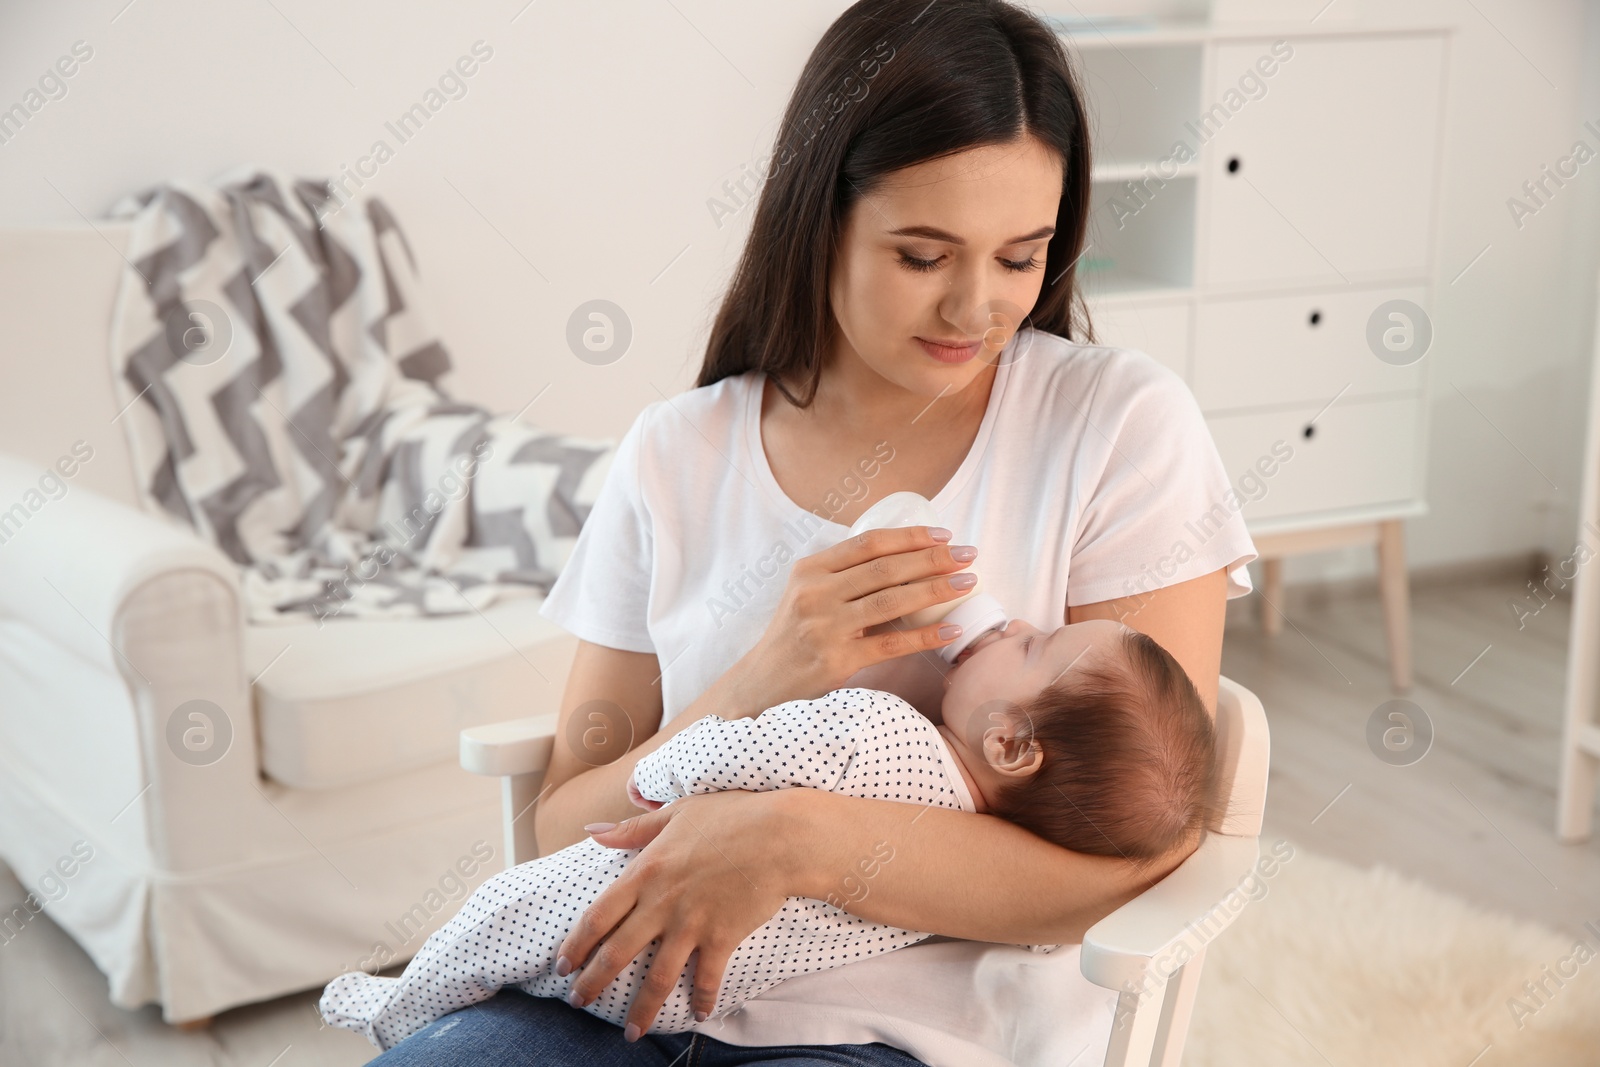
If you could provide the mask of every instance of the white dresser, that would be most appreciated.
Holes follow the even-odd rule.
[[[1263,561],[1263,625],[1272,633],[1280,626],[1281,560],[1289,554],[1367,542],[1377,547],[1395,688],[1410,687],[1409,631],[1402,520],[1426,512],[1427,357],[1449,29],[1435,26],[1361,32],[1343,27],[1155,23],[1062,30],[1079,61],[1095,124],[1094,209],[1081,272],[1098,340],[1142,349],[1183,375],[1202,407],[1238,497]]]

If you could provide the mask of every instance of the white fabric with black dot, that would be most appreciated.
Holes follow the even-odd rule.
[[[693,793],[802,787],[973,812],[972,798],[936,728],[912,706],[892,693],[851,687],[773,707],[754,718],[727,720],[711,714],[685,727],[635,766],[635,783],[644,797],[668,803]],[[588,840],[496,874],[481,884],[446,925],[430,936],[399,978],[356,972],[340,975],[326,987],[318,1007],[327,1024],[363,1033],[379,1049],[389,1048],[436,1019],[513,985],[532,995],[565,999],[578,973],[555,975],[557,948],[587,908],[641,850],[618,850]],[[791,896],[773,918],[750,934],[730,957],[712,1018],[724,1015],[788,977],[826,970],[913,944],[932,935],[870,922],[822,901]],[[621,1026],[659,942],[652,942],[585,1010]],[[693,1028],[691,959],[648,1032],[675,1033]],[[841,871],[839,897],[852,895],[844,880],[861,874]]]

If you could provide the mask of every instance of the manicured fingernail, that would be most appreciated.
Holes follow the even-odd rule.
[[[969,562],[976,558],[977,552],[976,546],[959,546],[951,548],[950,553],[953,559],[960,562]]]
[[[695,1022],[703,1022],[709,1017],[708,1013],[702,1010],[696,1010],[694,1013]]]
[[[555,971],[558,977],[563,977],[569,974],[572,968],[570,960],[565,955],[559,955],[556,964]]]
[[[625,1040],[629,1042],[634,1042],[638,1040],[641,1032],[639,1027],[636,1024],[628,1023],[625,1029]]]
[[[930,537],[936,541],[943,542],[949,541],[953,535],[951,530],[940,527],[929,527],[928,531]]]
[[[956,624],[942,624],[937,631],[938,637],[942,640],[949,640],[960,636],[962,632],[962,627]]]
[[[576,989],[572,989],[569,993],[566,999],[570,1006],[574,1008],[582,1008],[583,1004],[581,996]]]
[[[950,584],[953,588],[960,589],[968,589],[977,583],[977,575],[968,572],[952,575],[949,579]]]
[[[583,827],[585,831],[592,834],[606,832],[614,829],[617,824],[613,822],[599,822],[588,824]]]

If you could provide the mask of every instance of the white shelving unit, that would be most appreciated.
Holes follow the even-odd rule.
[[[1080,272],[1099,340],[1141,349],[1181,374],[1195,393],[1235,486],[1263,563],[1263,626],[1276,633],[1284,556],[1354,544],[1373,544],[1378,552],[1394,687],[1410,688],[1409,618],[1402,521],[1426,512],[1427,356],[1404,365],[1377,356],[1369,341],[1369,321],[1388,300],[1407,300],[1426,311],[1431,302],[1449,27],[1427,26],[1356,29],[1156,21],[1062,30],[1081,65],[1095,127],[1094,210]]]

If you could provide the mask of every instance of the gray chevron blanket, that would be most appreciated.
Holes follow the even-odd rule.
[[[113,317],[110,353],[141,494],[147,507],[186,522],[240,565],[249,617],[255,622],[450,613],[479,610],[500,597],[546,592],[568,557],[611,461],[613,441],[556,435],[454,399],[439,384],[451,361],[422,311],[416,262],[394,216],[376,197],[338,206],[326,184],[243,168],[205,184],[169,183],[126,197],[110,213],[132,221],[127,264]]]

